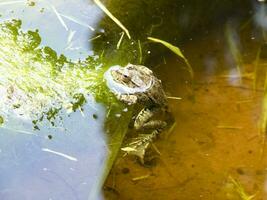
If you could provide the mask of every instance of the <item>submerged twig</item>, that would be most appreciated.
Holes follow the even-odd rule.
[[[90,42],[97,39],[101,37],[101,35],[98,35],[88,40],[88,42]]]
[[[121,36],[117,44],[117,49],[119,49],[122,41],[125,34],[125,32],[122,32]]]
[[[68,35],[67,42],[68,46],[71,42],[76,32],[77,31],[73,31],[71,29]]]
[[[129,39],[131,39],[131,37],[127,28],[112,14],[99,0],[94,0],[94,1],[100,9],[112,19],[121,29],[125,32]]]
[[[181,97],[167,96],[167,99],[179,100],[183,99]]]
[[[143,61],[142,54],[142,48],[140,40],[138,40],[139,56],[139,63],[142,64],[142,59]]]
[[[66,15],[60,13],[59,15],[67,19],[76,23],[80,25],[88,28],[92,31],[95,31],[95,29],[91,26],[79,20],[74,17]]]
[[[166,138],[168,138],[171,133],[172,133],[175,128],[177,124],[178,123],[174,122],[165,135],[166,135]]]
[[[220,125],[216,127],[219,129],[239,129],[239,130],[243,129],[243,127],[235,126],[228,126]]]
[[[57,17],[64,28],[68,31],[68,28],[66,24],[62,18],[61,16],[53,5],[51,5],[51,7]]]
[[[132,181],[138,181],[146,179],[150,177],[152,175],[148,174],[146,175],[141,176],[133,178],[132,177]]]
[[[171,133],[174,129],[176,127],[177,123],[176,122],[174,123],[173,124],[169,130],[168,133]]]
[[[46,148],[42,148],[42,151],[48,152],[54,154],[65,158],[72,161],[78,161],[78,159],[77,158],[66,154],[61,152],[56,151]]]
[[[161,155],[161,153],[157,147],[153,142],[151,146],[152,146],[152,147],[158,155]]]

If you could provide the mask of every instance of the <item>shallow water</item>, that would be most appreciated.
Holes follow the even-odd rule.
[[[182,35],[203,24],[196,19],[187,30],[189,22],[198,16],[191,16],[190,3],[177,6],[179,13],[173,5],[174,1],[168,1],[158,4],[166,8],[174,7],[170,15],[174,13],[173,19],[179,18],[182,23],[179,30],[176,26],[178,21],[174,20],[168,25],[176,27],[177,33],[165,26],[170,19],[160,11],[160,16],[153,16],[144,24],[135,23],[139,8],[143,6],[129,0],[138,10],[130,9],[126,12],[119,12],[126,5],[118,6],[117,15],[125,23],[133,35],[147,44],[147,33],[150,28],[149,36],[158,35],[169,41],[179,45],[195,70],[194,85],[191,84],[190,77],[182,60],[153,45],[145,45],[142,62],[147,58],[147,66],[153,58],[156,65],[151,67],[162,81],[168,96],[181,97],[181,100],[169,100],[169,104],[176,121],[176,126],[162,134],[155,144],[160,153],[155,160],[146,166],[142,166],[132,157],[118,157],[103,189],[107,199],[239,199],[253,195],[254,199],[267,199],[266,178],[266,166],[267,162],[263,137],[259,132],[259,125],[262,114],[263,92],[266,59],[260,60],[257,88],[253,90],[252,76],[245,76],[256,68],[255,60],[258,49],[263,42],[261,29],[257,27],[248,19],[248,23],[234,24],[240,20],[234,18],[230,19],[228,41],[225,32],[227,28],[223,22],[221,27],[212,27],[192,37]],[[0,197],[5,199],[36,198],[52,198],[61,199],[64,192],[64,199],[87,199],[90,192],[94,194],[103,174],[102,169],[105,165],[104,160],[111,154],[106,145],[118,147],[114,143],[119,144],[123,134],[110,143],[106,141],[103,132],[104,118],[107,117],[103,107],[92,100],[88,113],[77,112],[63,119],[63,121],[73,134],[42,128],[38,135],[34,135],[29,139],[27,134],[14,135],[15,129],[5,132],[6,124],[1,130],[1,145],[0,152],[3,160],[0,189]],[[24,1],[5,1],[0,3],[1,19],[14,18],[22,18],[22,28],[25,30],[38,28],[42,39],[41,45],[47,45],[73,60],[82,59],[96,49],[109,51],[115,55],[120,52],[116,47],[120,36],[121,30],[101,12],[94,3],[81,0],[77,3],[73,0],[53,2],[39,0],[34,7],[28,6],[22,10],[19,4]],[[133,51],[127,49],[129,40],[124,38],[121,46],[123,58],[118,56],[116,60],[127,62],[139,54],[131,43]],[[243,46],[239,53],[233,47],[229,49],[229,40],[233,40],[234,45]],[[9,124],[21,130],[26,127],[19,127],[20,119],[17,124]],[[90,41],[96,37],[100,45]],[[242,73],[238,74],[237,64],[240,65]],[[107,1],[116,6],[119,1]],[[89,25],[95,28],[97,32],[92,32]],[[92,116],[99,111],[97,120]],[[53,134],[53,140],[49,140],[48,135]],[[128,11],[133,15],[127,20]],[[128,58],[122,47],[126,47]],[[32,132],[30,124],[26,129]],[[237,59],[240,52],[242,60]],[[211,16],[206,15],[204,22]],[[120,129],[124,129],[122,120]],[[77,22],[77,16],[81,17]],[[98,141],[99,132],[101,137]]]
[[[194,87],[188,84],[188,74],[183,68],[182,62],[174,56],[168,57],[154,70],[161,79],[168,95],[182,97],[182,100],[168,100],[177,124],[171,132],[166,131],[155,144],[162,155],[157,156],[156,162],[148,166],[142,166],[132,156],[120,157],[115,164],[106,182],[104,189],[107,199],[121,199],[125,200],[142,199],[218,199],[242,199],[242,190],[248,196],[255,195],[254,199],[267,199],[266,177],[267,173],[266,168],[267,164],[266,149],[262,142],[263,137],[260,133],[259,128],[262,110],[263,92],[263,83],[258,83],[256,90],[253,90],[253,83],[252,76],[245,76],[241,79],[236,76],[236,65],[230,52],[224,33],[224,26],[208,31],[200,37],[189,38],[181,47],[196,72]],[[257,34],[253,27],[249,26],[240,32],[240,39],[242,46],[243,75],[254,71],[256,54],[261,42],[259,38],[253,38]],[[264,71],[266,60],[262,59],[260,63],[260,71]],[[258,80],[262,79],[263,73],[259,73]]]
[[[116,154],[116,148],[109,143],[120,143],[124,128],[118,125],[115,133],[111,139],[105,129],[105,122],[114,120],[113,111],[105,102],[112,101],[116,114],[119,110],[116,103],[105,92],[104,84],[97,84],[96,78],[92,81],[95,85],[94,89],[87,91],[91,78],[101,76],[101,70],[96,70],[97,60],[92,57],[94,64],[89,61],[82,67],[76,66],[93,53],[88,41],[94,32],[88,26],[94,26],[102,15],[93,5],[84,0],[76,1],[52,1],[35,1],[34,6],[30,6],[27,1],[0,1],[0,72],[0,158],[1,162],[0,169],[0,200],[32,199],[70,199],[100,199],[99,191],[108,170],[108,163],[113,161],[113,154]],[[64,54],[68,61],[75,63],[71,68],[64,60],[60,68],[60,54]],[[105,96],[105,100],[97,101],[97,90],[101,90],[101,95]],[[63,85],[69,81],[70,88]],[[62,16],[68,17],[62,22]],[[19,21],[14,19],[21,19],[21,27]],[[86,95],[80,95],[83,90]],[[86,86],[81,86],[83,81]],[[124,112],[121,116],[125,119]],[[98,79],[103,83],[102,78]],[[77,90],[71,93],[72,89]],[[59,78],[60,73],[63,77]],[[109,113],[107,117],[107,108]],[[53,73],[53,69],[57,68]]]

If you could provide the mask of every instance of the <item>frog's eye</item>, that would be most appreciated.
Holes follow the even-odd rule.
[[[130,76],[129,72],[127,70],[123,70],[121,73],[121,75],[125,78],[129,78]]]

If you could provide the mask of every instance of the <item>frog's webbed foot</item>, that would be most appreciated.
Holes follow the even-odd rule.
[[[142,164],[145,164],[145,155],[148,148],[149,148],[153,141],[156,136],[157,138],[157,136],[159,132],[158,130],[154,130],[151,134],[141,134],[131,142],[129,144],[122,148],[120,149],[126,152],[128,154],[137,156]]]

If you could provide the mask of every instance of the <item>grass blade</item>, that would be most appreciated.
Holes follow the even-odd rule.
[[[153,41],[151,42],[159,43],[163,45],[169,49],[174,53],[183,59],[187,66],[188,66],[188,70],[192,79],[194,76],[194,72],[190,64],[186,58],[178,47],[171,44],[167,42],[156,38],[150,37],[148,37],[148,40]]]
[[[230,176],[229,178],[232,184],[234,185],[235,189],[241,200],[250,200],[254,199],[256,195],[248,195],[245,191],[242,185],[232,177]]]
[[[121,36],[117,44],[117,49],[119,49],[124,36],[125,32],[122,32]]]
[[[121,29],[125,32],[129,39],[131,39],[131,37],[127,28],[112,14],[99,0],[94,0],[94,1],[102,11],[108,15]]]

